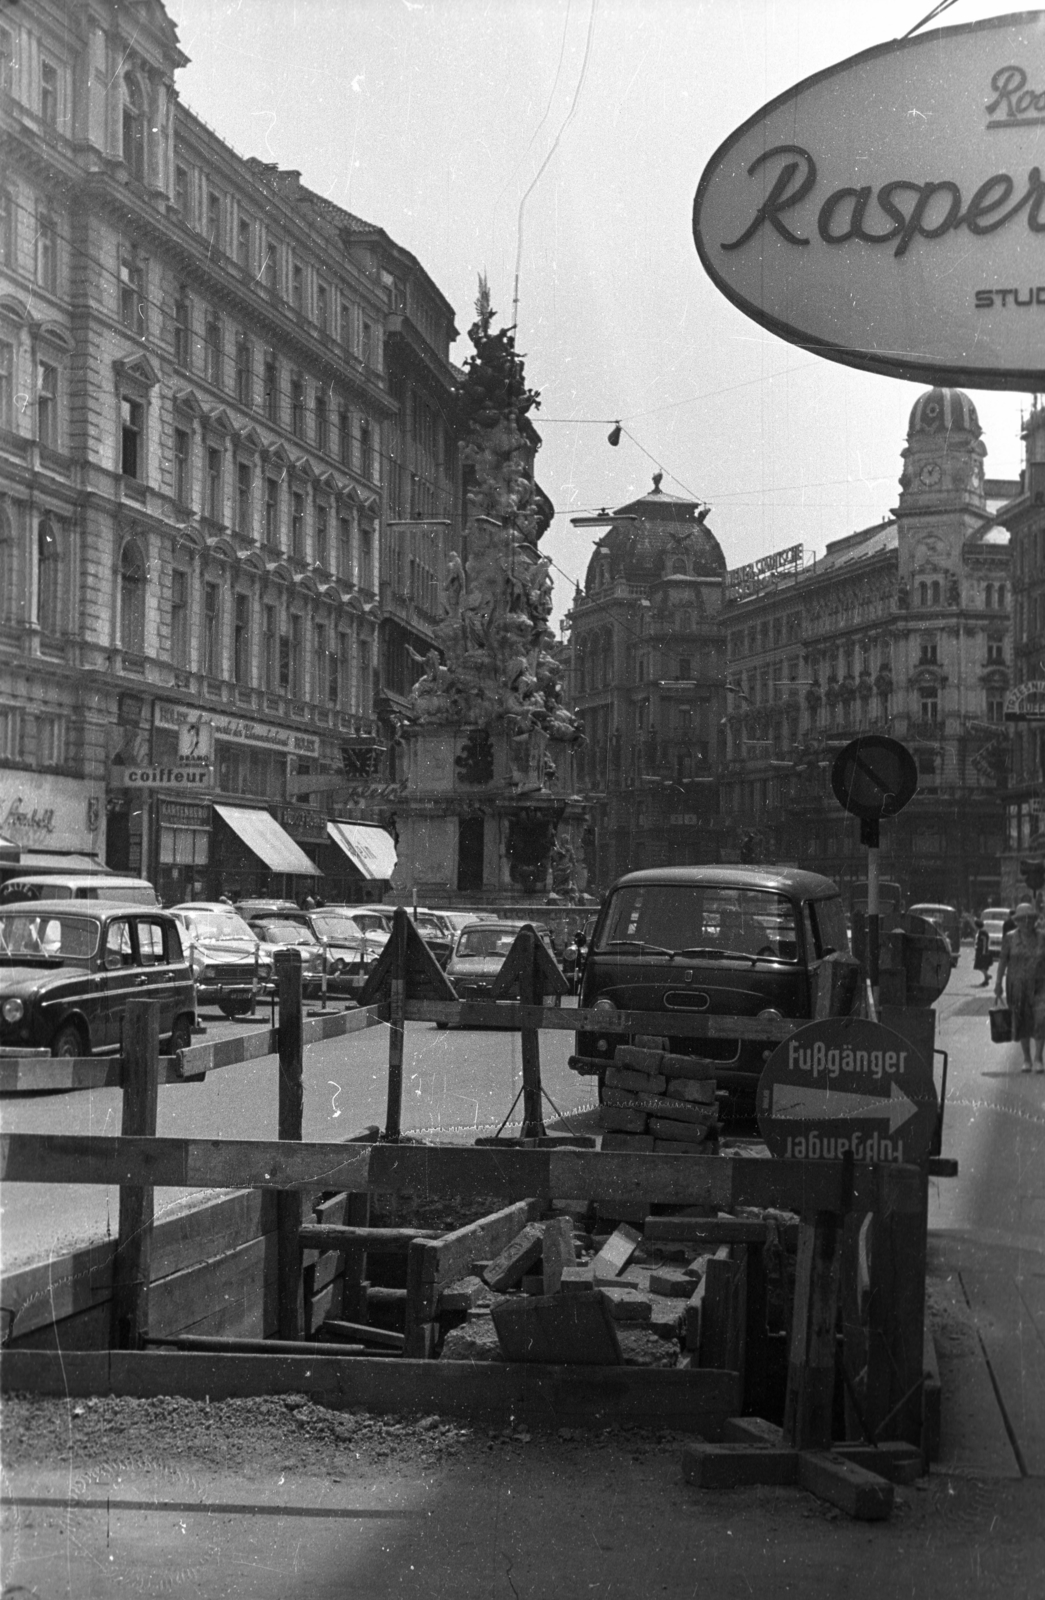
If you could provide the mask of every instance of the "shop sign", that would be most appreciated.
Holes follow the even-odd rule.
[[[720,146],[703,172],[694,202],[693,227],[699,258],[715,284],[739,309],[775,334],[833,360],[914,381],[1037,390],[1045,357],[1045,267],[1037,246],[1045,225],[1045,184],[1041,148],[1045,103],[1045,13],[1036,10],[922,33],[870,49],[797,84],[753,115]]]
[[[161,825],[207,829],[211,826],[212,816],[210,804],[196,804],[163,798],[158,801],[158,819]]]
[[[314,808],[295,806],[274,807],[276,818],[294,840],[326,844],[328,839],[325,814]]]
[[[0,776],[0,835],[25,851],[38,850],[91,854],[99,853],[104,845],[104,790],[82,780],[56,777],[49,779],[35,773],[9,771]]]
[[[320,753],[320,742],[318,737],[297,730],[234,716],[208,712],[205,720],[210,726],[212,739],[266,747],[298,755],[317,757]],[[154,720],[157,727],[179,730],[185,725],[198,721],[199,714],[186,706],[157,701],[154,710]]]
[[[133,789],[170,788],[188,790],[209,789],[213,784],[213,769],[205,763],[200,764],[133,766],[113,768],[113,784]]]
[[[799,544],[781,551],[770,554],[753,563],[728,571],[726,575],[727,599],[733,600],[756,593],[766,585],[767,581],[790,569],[796,571],[802,566],[804,546]]]
[[[1019,722],[1045,722],[1045,680],[1031,680],[1019,684],[1010,689],[1006,696],[1004,707],[1004,720]]]

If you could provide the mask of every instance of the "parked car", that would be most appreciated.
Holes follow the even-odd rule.
[[[254,1009],[259,996],[270,991],[274,980],[274,950],[263,945],[241,916],[225,902],[188,902],[170,908],[183,929],[201,1003],[214,1004],[229,1018],[247,1014]]]
[[[909,907],[905,915],[909,917],[919,917],[932,923],[947,939],[950,950],[952,967],[957,966],[960,954],[961,936],[961,918],[957,908],[945,904],[929,903],[919,903]]]
[[[408,907],[406,913],[440,966],[445,966],[453,949],[453,934],[437,912],[419,907],[416,911]],[[392,922],[395,916],[395,906],[374,906],[345,906],[327,907],[332,910],[342,910],[367,934],[383,934],[382,948],[392,932]]]
[[[460,1000],[479,1001],[488,999],[493,985],[518,934],[527,923],[493,920],[475,922],[460,929],[445,971]],[[549,931],[546,926],[534,925],[550,952],[554,955]],[[545,1004],[557,1004],[559,996],[547,996]],[[436,1027],[445,1028],[450,1024],[439,1022]]]
[[[300,953],[302,962],[302,992],[307,998],[321,993],[326,965],[326,948],[306,923],[296,921],[285,915],[255,917],[248,922],[248,927],[274,959],[284,950],[295,949]]]
[[[69,897],[6,907],[0,910],[0,1046],[28,1049],[48,1048],[54,1056],[76,1057],[121,1047],[124,1010],[128,999],[156,1000],[160,1006],[160,1040],[173,1052],[191,1045],[197,1002],[192,969],[184,950],[179,923],[169,912],[133,904],[79,901],[72,905]]]
[[[988,932],[990,950],[997,958],[1001,950],[1003,925],[1010,915],[1010,907],[987,907],[982,913],[982,919]]]
[[[58,874],[46,873],[11,877],[0,888],[0,905],[44,899],[52,900],[69,899],[99,900],[158,907],[159,901],[153,885],[145,879],[108,873],[74,874]]]
[[[306,924],[326,950],[328,979],[339,992],[358,993],[387,943],[387,936],[374,931],[366,935],[352,917],[335,907],[324,907],[302,914]]]
[[[248,923],[257,917],[279,916],[291,918],[296,921],[303,921],[307,914],[298,905],[295,901],[259,897],[236,901],[232,908]]]
[[[605,1027],[577,1033],[573,1070],[599,1077],[600,1098],[604,1068],[612,1064],[616,1047],[631,1040],[613,1027],[614,1014],[620,1010],[719,1015],[813,1018],[819,983],[824,982],[833,1014],[849,1014],[859,994],[859,966],[850,953],[842,905],[836,883],[820,875],[795,869],[716,866],[683,866],[635,872],[622,878],[610,889],[594,929],[580,985],[579,1007],[605,1013]],[[772,1047],[764,1041],[679,1036],[669,1038],[669,1050],[715,1062],[718,1085],[732,1092],[732,1110],[750,1111],[764,1061]]]

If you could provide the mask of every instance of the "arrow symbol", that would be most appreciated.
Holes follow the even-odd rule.
[[[778,1083],[773,1086],[772,1114],[774,1118],[812,1121],[823,1119],[843,1120],[883,1118],[889,1122],[889,1131],[891,1136],[918,1111],[918,1105],[892,1080],[889,1097],[855,1093],[837,1089]]]

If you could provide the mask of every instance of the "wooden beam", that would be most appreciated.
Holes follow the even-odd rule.
[[[832,1436],[832,1420],[836,1367],[836,1316],[838,1304],[841,1248],[841,1216],[833,1211],[820,1211],[813,1222],[804,1222],[799,1230],[793,1321],[784,1416],[784,1443],[800,1450],[829,1448]]]
[[[320,1143],[282,1144],[277,1141],[245,1141],[37,1134],[0,1134],[0,1181],[105,1184],[143,1183],[166,1187],[241,1189],[245,1188],[278,1189],[366,1188],[372,1145]]]
[[[90,1352],[6,1351],[0,1367],[0,1392],[81,1396],[114,1394],[144,1397],[180,1395],[199,1400],[299,1392],[330,1406],[408,1415],[434,1412],[493,1425],[522,1422],[596,1428],[630,1426],[665,1428],[719,1438],[726,1419],[739,1410],[739,1386],[735,1375],[710,1369],[656,1369],[626,1366],[585,1368],[582,1383],[575,1367],[413,1360],[341,1355],[333,1344],[328,1355],[252,1355],[178,1351]]]
[[[278,1048],[279,1058],[278,1099],[278,1140],[301,1143],[303,1120],[302,960],[299,948],[279,952],[276,962],[279,1004]],[[300,1340],[304,1334],[304,1307],[300,1235],[304,1212],[305,1197],[300,1190],[286,1189],[277,1194],[277,1274],[278,1336],[284,1340]]]
[[[708,1016],[682,1012],[660,1013],[621,1010],[608,1020],[605,1012],[558,1006],[525,1007],[513,1002],[460,1002],[407,1000],[406,1021],[440,1021],[480,1027],[506,1026],[518,1029],[525,1025],[544,1030],[651,1034],[693,1038],[737,1038],[774,1042],[784,1039],[808,1023],[808,1018],[794,1019]]]
[[[137,1349],[148,1332],[148,1306],[155,1193],[149,1183],[121,1186],[117,1243],[113,1264],[113,1288],[111,1312],[111,1341],[114,1349]],[[122,1101],[122,1135],[150,1138],[156,1135],[158,1100],[159,1005],[142,1000],[127,1001],[123,1021],[123,1046],[126,1069]]]
[[[352,1247],[360,1247],[373,1254],[405,1254],[411,1243],[417,1240],[439,1240],[442,1236],[439,1231],[406,1227],[400,1228],[359,1227],[328,1224],[303,1223],[299,1232],[302,1245],[342,1250]]]

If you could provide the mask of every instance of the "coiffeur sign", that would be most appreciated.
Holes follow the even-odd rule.
[[[905,378],[983,387],[1038,389],[1045,364],[1045,13],[1038,10],[930,32],[871,49],[800,83],[759,111],[725,141],[706,167],[694,203],[694,234],[701,261],[718,288],[743,311],[780,337],[847,364]]]

